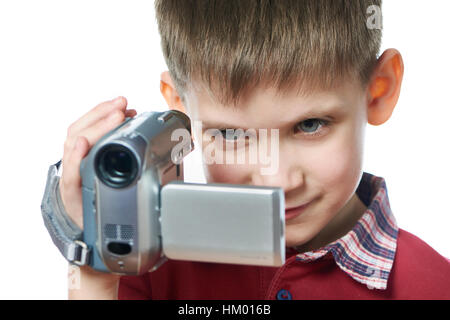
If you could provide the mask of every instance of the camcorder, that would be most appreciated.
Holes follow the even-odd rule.
[[[80,171],[82,182],[83,230],[79,229],[67,215],[62,204],[58,187],[60,162],[50,167],[41,208],[45,224],[55,244],[69,262],[79,265],[89,265],[95,270],[125,275],[138,275],[155,270],[168,259],[267,266],[282,266],[285,260],[285,248],[284,193],[281,188],[217,183],[185,183],[183,160],[194,148],[189,117],[182,112],[171,110],[163,112],[145,112],[133,118],[128,118],[120,125],[101,138],[82,161]]]

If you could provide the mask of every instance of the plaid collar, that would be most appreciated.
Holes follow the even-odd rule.
[[[319,249],[298,254],[296,259],[302,261],[307,262],[316,260],[331,252],[337,265],[346,273],[355,280],[368,286],[369,290],[374,288],[385,290],[387,286],[388,277],[392,267],[396,250],[398,229],[396,222],[390,208],[386,184],[384,179],[365,172],[364,171],[361,180],[356,192],[360,199],[368,208],[351,231],[341,238]]]

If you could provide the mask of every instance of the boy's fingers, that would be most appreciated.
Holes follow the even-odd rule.
[[[102,137],[111,130],[115,128],[125,120],[125,114],[121,111],[115,111],[106,118],[101,120],[97,123],[90,127],[86,129],[82,132],[83,136],[87,139],[89,146],[91,147]]]
[[[134,109],[129,109],[125,111],[125,117],[133,117],[137,115],[137,111]]]
[[[89,145],[87,139],[84,137],[78,137],[74,149],[68,154],[64,156],[63,163],[63,173],[60,182],[60,191],[63,203],[66,210],[69,215],[78,226],[82,228],[82,217],[83,213],[82,208],[81,179],[79,170],[82,159],[86,156],[89,150]]]
[[[113,129],[120,124],[124,120],[125,116],[123,111],[119,110],[115,110],[104,118],[91,125],[91,126],[80,131],[77,135],[71,136],[66,139],[64,148],[65,152],[70,153],[75,145],[75,141],[77,136],[83,136],[87,138],[88,142],[91,147],[104,135],[108,132]]]
[[[63,158],[63,173],[61,178],[64,189],[69,193],[74,191],[81,187],[81,179],[79,171],[80,167],[81,161],[89,150],[89,143],[85,137],[79,136],[76,140],[76,144],[69,154]]]
[[[69,126],[67,133],[68,138],[73,137],[79,135],[81,131],[91,126],[103,118],[107,117],[109,115],[114,111],[117,110],[125,111],[127,106],[127,101],[125,97],[120,96],[112,100],[101,103],[95,107],[75,122]]]

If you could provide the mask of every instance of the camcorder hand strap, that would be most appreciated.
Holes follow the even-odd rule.
[[[54,243],[65,258],[71,263],[81,266],[89,264],[89,259],[91,251],[83,241],[83,231],[74,223],[65,210],[59,191],[59,184],[60,178],[59,171],[61,164],[61,160],[49,167],[46,185],[44,195],[41,204],[41,210],[45,225]]]

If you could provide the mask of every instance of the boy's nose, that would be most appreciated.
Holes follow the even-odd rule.
[[[303,186],[304,182],[304,176],[303,172],[300,168],[292,166],[293,167],[280,167],[277,172],[273,174],[265,175],[261,174],[261,172],[257,171],[252,174],[252,185],[259,186],[278,187],[283,188],[285,194],[291,190],[299,188]]]

